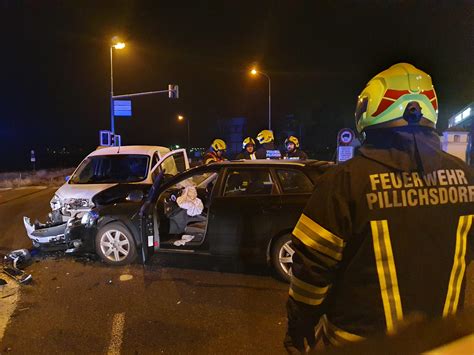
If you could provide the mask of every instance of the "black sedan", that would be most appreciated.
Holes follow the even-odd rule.
[[[258,160],[222,162],[194,168],[173,177],[162,175],[158,177],[150,190],[141,189],[137,186],[119,185],[103,192],[95,197],[95,208],[81,218],[69,223],[64,236],[69,240],[80,240],[84,248],[93,250],[108,264],[121,265],[133,262],[139,257],[143,262],[147,262],[155,252],[168,252],[236,257],[243,260],[262,262],[271,264],[281,278],[288,280],[290,271],[293,252],[290,241],[291,232],[313,190],[315,180],[332,165],[322,161]]]

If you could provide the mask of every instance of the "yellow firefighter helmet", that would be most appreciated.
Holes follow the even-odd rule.
[[[368,127],[396,120],[402,118],[406,109],[408,104],[412,102],[417,102],[421,111],[422,117],[431,122],[434,126],[437,121],[438,102],[431,78],[428,74],[407,63],[399,63],[392,66],[388,69],[378,74],[370,80],[358,98],[355,115],[357,131],[361,132]]]
[[[256,137],[259,143],[262,144],[269,143],[274,141],[274,138],[273,131],[269,130],[262,130]]]
[[[225,151],[226,149],[226,143],[221,139],[216,139],[212,142],[211,147],[215,152],[220,151]]]
[[[299,141],[297,137],[293,136],[289,136],[285,141],[285,146],[289,145],[287,144],[289,143],[293,143],[297,149],[298,147],[299,149]]]
[[[251,144],[255,146],[256,144],[255,140],[251,137],[246,137],[243,141],[242,146],[244,150],[247,146],[247,145]]]

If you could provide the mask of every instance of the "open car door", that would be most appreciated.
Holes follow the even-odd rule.
[[[145,263],[150,260],[156,247],[160,245],[157,216],[155,212],[157,195],[160,187],[167,180],[189,169],[189,164],[185,148],[169,152],[164,155],[157,164],[153,167],[151,172],[154,183],[145,202],[140,210],[142,245],[142,261]]]
[[[165,180],[170,178],[189,169],[189,163],[186,151],[185,149],[180,149],[169,152],[162,157],[152,169],[151,173],[153,181],[162,172]]]

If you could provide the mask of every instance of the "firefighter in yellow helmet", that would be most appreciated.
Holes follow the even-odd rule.
[[[256,155],[257,159],[281,159],[281,153],[275,145],[273,131],[269,130],[263,130],[256,136],[258,143],[259,141],[260,146],[257,150]]]
[[[221,139],[215,139],[212,143],[210,148],[203,158],[204,164],[208,164],[216,162],[224,161],[225,160],[225,155],[227,147],[225,142]]]
[[[246,137],[243,141],[242,146],[242,150],[236,157],[237,160],[255,160],[256,158],[256,151],[255,149],[256,143],[254,139],[250,137]]]
[[[473,252],[474,174],[463,161],[442,151],[439,138],[434,129],[437,119],[438,100],[430,76],[424,72],[407,63],[399,63],[378,74],[370,80],[358,98],[355,116],[357,130],[366,136],[358,156],[331,169],[318,180],[313,194],[303,212],[292,233],[293,263],[287,308],[288,314],[288,330],[285,344],[288,350],[304,350],[304,341],[314,347],[320,335],[325,344],[341,345],[348,342],[359,341],[380,332],[395,333],[406,320],[416,314],[430,319],[451,316],[462,307],[465,282],[465,266],[469,261],[467,256]]]
[[[293,136],[289,136],[285,141],[285,145],[286,151],[284,155],[284,159],[306,160],[308,157],[306,153],[304,151],[300,150],[300,145],[299,140],[297,137]]]

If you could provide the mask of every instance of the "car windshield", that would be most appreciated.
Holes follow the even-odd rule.
[[[121,154],[119,155],[108,155],[88,157],[83,161],[70,180],[70,184],[83,184],[106,183],[116,183],[137,182],[142,181],[147,177],[149,158],[147,155],[131,155]]]

